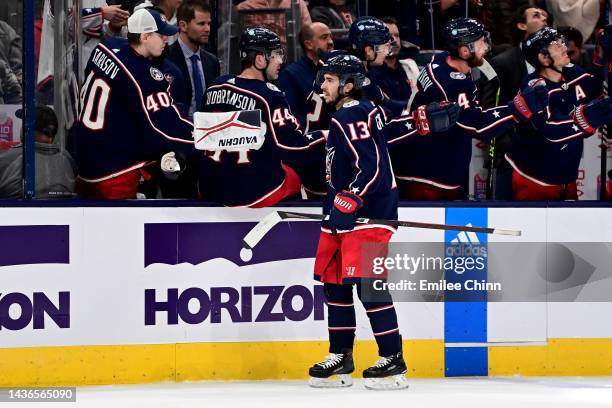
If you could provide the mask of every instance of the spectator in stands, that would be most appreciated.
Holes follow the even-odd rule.
[[[183,73],[185,93],[187,97],[187,109],[189,118],[193,119],[193,113],[202,109],[203,97],[207,88],[220,74],[220,66],[217,57],[203,49],[209,40],[211,21],[211,8],[202,0],[185,0],[179,7],[177,11],[177,17],[179,29],[179,40],[170,46],[169,58]]]
[[[93,50],[101,39],[118,36],[122,36],[122,28],[126,26],[129,15],[128,11],[122,9],[120,5],[107,5],[106,0],[83,0],[81,13],[82,45],[81,57],[83,61],[88,61]]]
[[[244,27],[263,26],[268,28],[278,34],[283,45],[287,43],[286,32],[286,25],[285,16],[274,13],[254,14],[248,16],[248,12],[244,19]],[[236,6],[236,10],[267,9],[290,9],[292,0],[244,0]],[[312,22],[310,13],[304,0],[299,0],[299,8],[301,25],[303,26]]]
[[[22,78],[22,59],[21,40],[14,28],[4,21],[0,20],[0,60],[8,62],[9,66],[21,84]]]
[[[280,73],[278,81],[278,86],[284,93],[293,114],[300,122],[303,127],[306,123],[307,105],[307,100],[310,94],[313,90],[313,84],[317,73],[320,53],[333,51],[334,46],[330,30],[325,24],[316,22],[315,23],[304,25],[301,29],[299,35],[300,45],[304,55],[297,61],[284,68]]]
[[[528,4],[532,4],[534,1],[526,0],[497,0],[493,1],[486,1],[483,5],[483,21],[491,35],[491,39],[493,46],[493,55],[496,55],[513,46],[523,38],[522,32],[519,32],[514,26],[514,16],[518,10]],[[518,33],[521,38],[514,38]]]
[[[515,96],[519,89],[523,78],[529,73],[534,72],[534,67],[525,61],[523,54],[521,50],[521,45],[517,45],[493,58],[491,64],[495,70],[499,78],[499,103],[507,103]],[[542,28],[548,25],[548,14],[543,10],[537,7],[525,6],[519,10],[515,17],[515,24],[517,29],[523,33],[521,41]]]
[[[369,70],[369,74],[372,81],[391,99],[403,101],[407,104],[412,93],[411,84],[415,84],[419,71],[416,63],[412,60],[407,61],[402,65],[399,60],[399,54],[401,47],[401,41],[396,19],[390,17],[386,17],[382,19],[388,28],[392,39],[392,50],[390,55],[386,57],[383,64],[379,66],[371,66]],[[410,78],[408,77],[406,69],[410,72]]]
[[[600,4],[604,2],[601,0],[546,0],[546,6],[548,11],[552,16],[555,27],[564,26],[573,26],[581,32],[583,39],[589,40],[595,28],[600,16]]]
[[[38,106],[36,110],[35,123],[35,173],[36,180],[35,194],[36,198],[64,198],[74,196],[75,167],[72,157],[66,152],[61,150],[54,140],[58,127],[57,117],[52,109],[46,106]],[[19,144],[7,150],[0,152],[0,198],[20,198],[23,194],[22,176],[23,150],[23,145]],[[18,110],[16,115],[22,118],[22,111]]]
[[[580,31],[573,27],[558,27],[557,31],[566,38],[567,52],[572,64],[581,66],[586,71],[592,74],[596,74],[595,70],[600,68],[594,66],[593,61],[593,56],[588,54],[588,53],[583,46],[583,37]]]
[[[355,8],[350,0],[327,0],[325,5],[312,8],[311,15],[313,21],[324,23],[331,29],[348,29],[356,18]]]
[[[22,91],[21,86],[17,77],[11,68],[8,62],[4,60],[0,56],[0,104],[18,104],[22,102]]]

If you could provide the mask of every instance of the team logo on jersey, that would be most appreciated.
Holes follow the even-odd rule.
[[[370,79],[366,77],[364,81],[362,86],[367,86],[371,84],[371,83]]]
[[[466,75],[464,73],[458,72],[451,72],[450,75],[451,78],[457,80],[461,80],[466,79]]]
[[[561,87],[563,90],[567,90],[568,89],[568,85],[567,83],[563,83],[561,86]]]
[[[150,73],[153,79],[157,81],[161,81],[164,80],[164,76],[162,72],[158,69],[154,67],[151,67],[150,69]]]
[[[273,84],[269,82],[266,82],[267,87],[272,90],[278,92],[280,92],[280,89]]]

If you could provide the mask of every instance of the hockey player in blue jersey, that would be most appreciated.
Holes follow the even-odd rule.
[[[513,168],[512,185],[514,198],[518,200],[558,200],[578,198],[576,183],[579,165],[583,151],[583,139],[590,136],[603,124],[612,122],[612,106],[609,98],[599,99],[602,95],[601,81],[578,66],[570,64],[565,40],[554,28],[546,27],[529,36],[523,43],[523,52],[527,61],[537,69],[526,77],[523,86],[523,92],[543,84],[548,89],[549,103],[545,110],[533,117],[529,125],[521,125],[513,137],[510,150],[505,157]]]
[[[101,43],[94,49],[85,71],[85,79],[81,93],[81,111],[78,122],[76,143],[78,171],[77,190],[82,197],[89,198],[123,199],[136,198],[138,184],[144,167],[159,160],[163,154],[173,151],[188,154],[194,151],[192,136],[193,124],[182,118],[169,95],[169,82],[153,60],[161,55],[169,37],[177,33],[177,27],[168,24],[157,10],[142,9],[134,13],[128,20],[128,43],[115,52]]]
[[[284,55],[280,40],[277,34],[263,27],[254,27],[243,32],[240,39],[240,48],[242,71],[239,75],[226,75],[219,78],[206,90],[204,112],[229,112],[239,110],[260,110],[262,122],[266,128],[264,145],[258,150],[206,152],[206,157],[202,157],[199,181],[200,192],[205,199],[215,201],[227,206],[259,208],[273,205],[282,199],[299,193],[301,184],[299,176],[287,163],[305,163],[323,155],[324,141],[323,132],[303,133],[282,92],[270,82],[277,79]]]
[[[448,200],[465,198],[462,188],[468,178],[472,147],[472,137],[487,141],[513,126],[516,122],[529,120],[532,113],[542,110],[546,105],[547,98],[545,89],[535,88],[517,98],[506,106],[500,106],[485,111],[480,107],[477,98],[477,88],[471,77],[471,68],[479,66],[483,63],[483,58],[489,49],[488,34],[481,22],[468,18],[458,18],[449,22],[443,31],[448,51],[436,54],[421,72],[418,81],[418,91],[412,102],[412,106],[422,105],[437,101],[451,101],[459,104],[461,111],[457,125],[446,132],[432,134],[425,138],[415,138],[409,143],[396,144],[398,139],[391,141],[390,150],[400,189],[400,196],[405,199],[420,200]]]
[[[337,109],[331,120],[330,130],[326,144],[327,194],[324,204],[324,213],[330,215],[329,221],[323,222],[315,263],[315,279],[323,282],[328,311],[330,354],[328,358],[310,368],[311,385],[317,387],[347,386],[352,384],[351,374],[354,370],[352,353],[356,323],[353,302],[353,282],[358,282],[362,274],[360,257],[362,244],[366,242],[388,243],[395,229],[383,226],[354,226],[356,216],[396,219],[398,201],[394,178],[383,132],[384,116],[381,109],[363,98],[362,87],[366,79],[360,59],[346,55],[332,58],[319,72],[324,101]],[[372,378],[387,378],[389,386],[403,388],[407,386],[405,377],[406,367],[402,354],[401,340],[395,310],[390,296],[387,292],[388,302],[378,303],[362,301],[370,319],[373,331],[379,347],[380,361],[364,372],[364,377],[369,378],[374,387]],[[355,267],[349,275],[344,274],[345,266]]]
[[[380,358],[376,364],[363,372],[368,388],[403,388],[407,386],[404,375],[406,371],[396,313],[389,291],[378,291],[376,299],[364,298],[361,291],[363,282],[372,276],[362,265],[365,244],[378,244],[377,255],[386,256],[388,243],[395,229],[384,225],[355,225],[357,217],[397,219],[398,199],[393,172],[387,149],[387,131],[397,136],[418,131],[423,137],[433,128],[443,130],[452,125],[452,107],[435,105],[420,108],[417,117],[405,117],[386,126],[383,109],[364,98],[363,89],[366,77],[362,62],[353,55],[340,55],[330,59],[319,71],[318,76],[325,102],[336,110],[332,118],[326,145],[326,169],[327,193],[322,213],[329,215],[329,219],[323,221],[314,268],[315,279],[323,282],[328,311],[330,354],[328,358],[312,367],[309,372],[312,386],[319,387],[347,386],[353,384],[350,375],[354,370],[352,352],[355,333],[355,310],[353,304],[353,284],[357,284],[357,290],[368,315],[378,346]]]
[[[391,99],[374,83],[367,76],[367,70],[373,66],[381,66],[392,51],[392,38],[389,30],[382,20],[375,17],[365,16],[353,22],[349,30],[350,52],[361,60],[366,71],[366,79],[362,87],[364,95],[375,104],[384,108],[386,114],[389,118],[399,117],[406,108],[405,101]],[[321,91],[318,85],[314,83],[313,90],[309,96],[307,104],[306,129],[310,131],[320,129],[328,129],[330,125],[330,120],[334,111],[332,107],[324,102],[320,95]],[[317,161],[304,168],[300,169],[305,190],[309,198],[321,198],[325,196],[324,165],[324,158],[320,157]],[[324,61],[342,51],[335,51],[323,57]]]
[[[388,56],[392,55],[393,40],[389,30],[385,23],[376,17],[364,16],[353,22],[349,30],[349,39],[350,47],[349,52],[361,59],[366,70],[366,81],[364,85],[363,90],[368,99],[384,108],[389,116],[394,117],[400,116],[407,107],[405,101],[390,99],[369,77],[367,72],[371,66],[381,67]]]

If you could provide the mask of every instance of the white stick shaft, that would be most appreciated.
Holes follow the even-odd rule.
[[[267,215],[247,234],[243,240],[245,245],[251,249],[255,247],[260,241],[275,225],[279,223],[282,219],[280,215],[277,211],[273,211],[273,212]]]

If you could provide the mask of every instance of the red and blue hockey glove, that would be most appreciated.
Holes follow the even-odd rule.
[[[456,124],[459,114],[460,109],[458,104],[453,102],[433,102],[426,105],[419,106],[416,110],[415,116],[417,132],[423,137],[431,132],[443,132],[447,131]]]
[[[353,230],[357,217],[357,212],[363,205],[363,200],[358,195],[345,190],[339,193],[335,196],[333,205],[330,212],[330,218],[329,220],[333,230]]]
[[[548,89],[543,85],[539,85],[526,88],[519,92],[508,105],[516,122],[527,122],[533,115],[533,114],[545,109],[548,104]]]
[[[601,99],[592,101],[587,104],[580,105],[574,109],[574,113],[573,115],[574,121],[581,131],[587,133],[593,133],[598,128],[607,123],[612,123],[612,100],[608,98]]]

